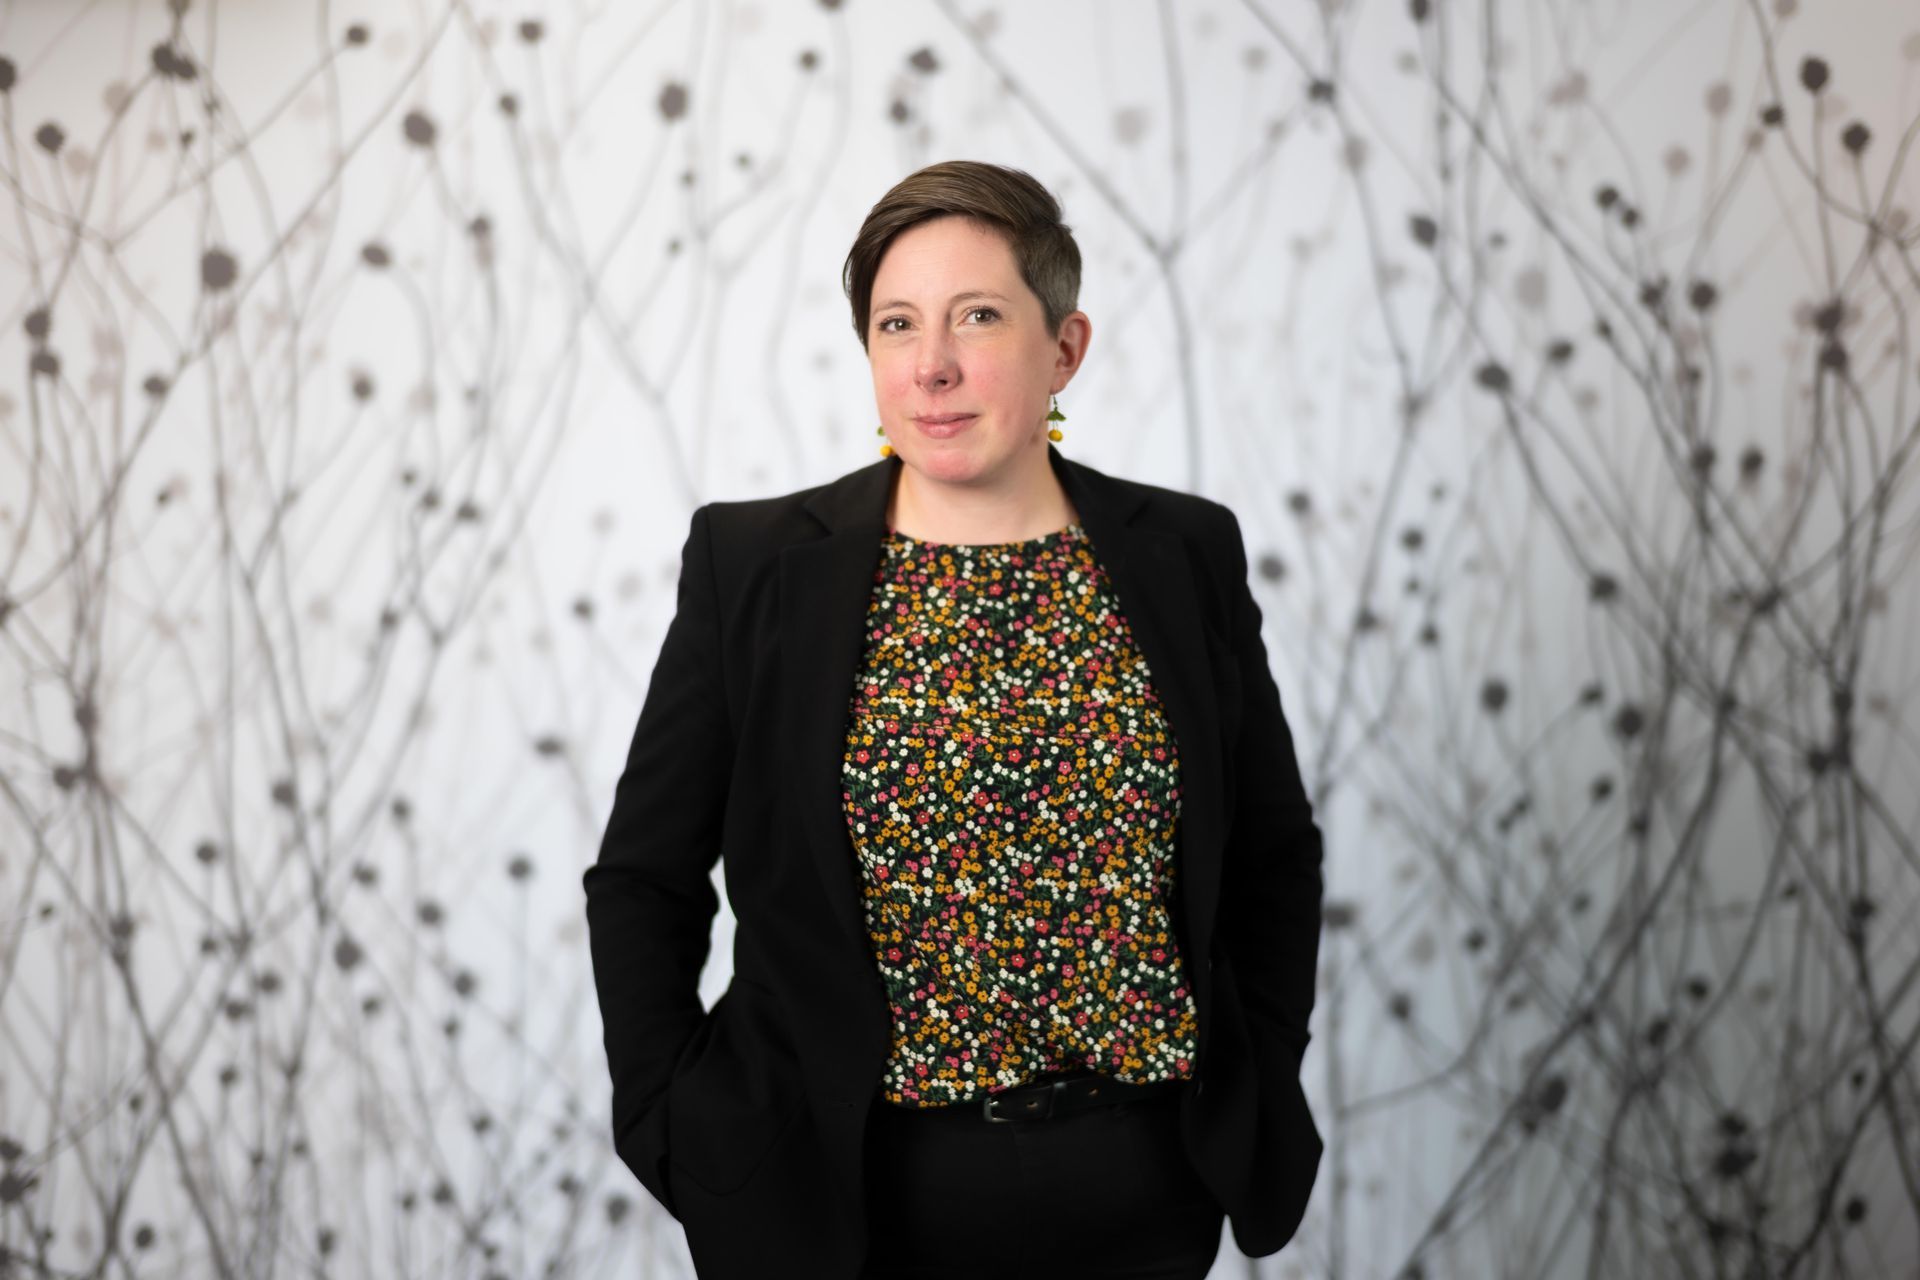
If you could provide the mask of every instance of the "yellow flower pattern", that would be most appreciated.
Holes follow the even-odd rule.
[[[1117,598],[1081,524],[1034,539],[990,545],[942,544],[888,532],[868,603],[863,660],[851,696],[842,775],[845,811],[862,878],[864,919],[894,1020],[881,1091],[894,1104],[928,1107],[967,1102],[1059,1070],[1087,1067],[1136,1084],[1195,1075],[1197,1014],[1168,906],[1174,885],[1180,787],[1177,749]]]

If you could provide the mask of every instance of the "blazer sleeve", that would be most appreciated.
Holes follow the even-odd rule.
[[[666,1090],[684,1053],[693,1045],[707,1015],[697,993],[719,901],[710,876],[719,853],[732,750],[720,665],[719,612],[711,559],[708,506],[694,510],[682,553],[675,611],[656,660],[595,864],[583,876],[591,958],[612,1085],[612,1120],[615,1150],[647,1190],[677,1219],[667,1179]]]
[[[1230,512],[1228,583],[1233,648],[1241,671],[1245,702],[1235,757],[1235,804],[1226,844],[1222,891],[1222,946],[1234,968],[1248,1013],[1287,1046],[1296,1074],[1310,1038],[1308,1024],[1315,998],[1323,890],[1323,840],[1305,787],[1262,635],[1262,612],[1249,587],[1244,539],[1237,518]]]

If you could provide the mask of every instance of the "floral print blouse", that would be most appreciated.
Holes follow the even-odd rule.
[[[894,531],[885,535],[867,612],[864,654],[851,696],[842,778],[845,811],[861,874],[866,927],[893,1016],[892,1046],[879,1087],[889,1102],[918,1108],[963,1103],[1059,1071],[1085,1067],[1135,1084],[1194,1076],[1198,1018],[1170,913],[1180,795],[1178,755],[1148,671],[1084,528],[1076,523],[1036,539],[991,545],[927,543]]]

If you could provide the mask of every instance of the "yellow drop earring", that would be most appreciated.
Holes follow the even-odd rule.
[[[880,454],[883,458],[892,456],[893,451],[892,446],[888,443],[882,443],[879,447]],[[884,424],[876,426],[876,434],[884,436],[885,432]]]

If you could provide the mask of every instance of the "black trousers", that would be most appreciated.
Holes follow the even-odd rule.
[[[914,1111],[874,1098],[865,1151],[869,1252],[861,1280],[930,1280],[987,1275],[1109,1277],[1119,1280],[1204,1280],[1220,1248],[1225,1213],[1193,1168],[1181,1142],[1178,1091],[1168,1091],[1052,1119],[991,1123],[977,1105]]]

